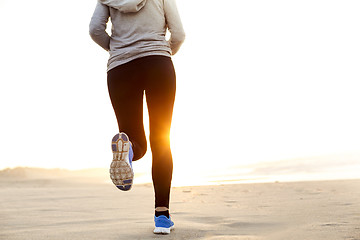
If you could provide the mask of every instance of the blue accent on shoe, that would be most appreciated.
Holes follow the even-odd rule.
[[[132,169],[132,162],[134,155],[131,143],[129,149],[129,162]]]
[[[170,218],[165,217],[167,216],[161,215],[158,217],[154,216],[155,226],[155,227],[166,228],[170,228],[174,226],[174,222],[171,220],[171,216]]]
[[[115,152],[117,151],[117,145],[118,144],[114,143],[112,145],[112,151]]]
[[[126,184],[131,184],[132,183],[132,179],[128,179],[130,180],[123,180],[123,183]]]
[[[129,140],[127,136],[128,135],[122,134],[121,133],[121,137],[123,141],[129,141]]]
[[[113,137],[112,142],[116,142],[119,138],[119,133],[117,134]]]
[[[122,185],[117,185],[116,187],[121,190],[126,191],[130,190],[131,186],[132,185],[124,185],[126,186]]]

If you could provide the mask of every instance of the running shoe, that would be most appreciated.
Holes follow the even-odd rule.
[[[132,167],[133,150],[128,136],[124,133],[118,133],[113,137],[112,142],[113,160],[112,160],[109,172],[110,172],[110,177],[112,181],[118,189],[125,191],[130,190],[132,186],[134,175]]]
[[[155,225],[154,233],[157,234],[170,234],[170,231],[174,229],[174,223],[171,219],[171,217],[169,218],[163,215],[158,216],[160,217],[154,217]]]

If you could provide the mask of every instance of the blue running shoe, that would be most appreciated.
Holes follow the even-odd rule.
[[[171,219],[171,217],[169,218],[163,215],[158,216],[160,217],[154,217],[155,225],[154,233],[157,234],[170,234],[170,231],[174,229],[174,223]]]
[[[110,170],[110,177],[112,181],[116,186],[119,190],[127,191],[131,189],[133,181],[134,175],[132,167],[133,152],[132,147],[130,141],[128,137],[125,133],[119,133],[114,136],[112,140],[113,159],[111,163]]]

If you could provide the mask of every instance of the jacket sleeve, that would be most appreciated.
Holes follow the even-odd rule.
[[[170,37],[169,42],[172,53],[172,55],[175,55],[180,48],[185,39],[185,34],[181,20],[179,14],[176,4],[175,0],[164,0],[164,8],[166,21],[168,28],[170,32]]]
[[[106,29],[107,23],[110,15],[109,8],[109,7],[98,2],[90,22],[89,29],[89,33],[91,37],[94,41],[95,42],[107,51],[109,51],[110,47],[110,36],[107,34]]]

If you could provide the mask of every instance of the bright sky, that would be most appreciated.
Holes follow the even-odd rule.
[[[178,85],[172,132],[172,146],[176,171],[194,169],[216,169],[220,166],[233,166],[284,159],[338,153],[359,153],[360,139],[360,70],[360,49],[359,12],[360,2],[356,0],[305,0],[299,1],[277,0],[272,1],[260,0],[245,1],[233,0],[216,1],[212,0],[177,0],[178,6],[188,38],[179,53],[173,58],[177,73]],[[107,53],[95,44],[88,35],[88,25],[97,1],[79,0],[52,1],[0,0],[0,25],[1,29],[0,48],[0,102],[1,106],[0,145],[0,168],[20,166],[75,168],[108,167],[112,157],[110,143],[117,127],[107,91],[106,78]],[[149,153],[140,165],[147,169],[151,162]]]

